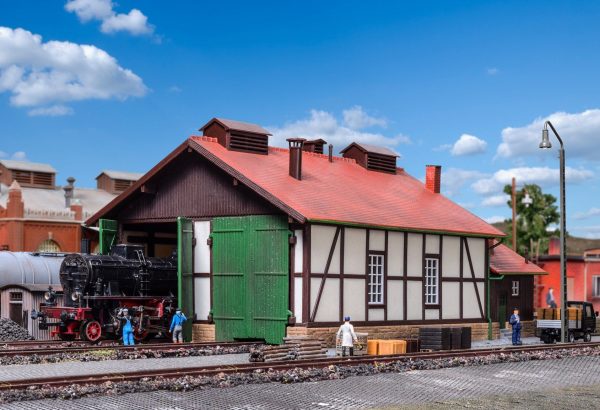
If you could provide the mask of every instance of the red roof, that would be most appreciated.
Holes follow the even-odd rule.
[[[492,237],[505,236],[502,232],[442,195],[433,193],[426,189],[423,183],[399,168],[396,175],[366,170],[353,160],[337,157],[330,164],[327,155],[303,152],[302,167],[302,181],[289,176],[289,149],[270,147],[266,156],[228,150],[210,137],[192,137],[188,140],[189,146],[211,161],[231,174],[295,218],[302,220],[330,222],[422,231],[458,233]]]
[[[548,273],[532,262],[527,262],[524,257],[521,256],[505,245],[502,244],[494,248],[490,256],[490,268],[493,273],[500,275],[520,274],[539,275],[544,275]]]

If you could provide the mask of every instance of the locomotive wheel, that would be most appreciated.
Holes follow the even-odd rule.
[[[133,332],[134,338],[135,341],[139,343],[145,340],[149,337],[149,331],[146,329],[140,332],[137,330],[136,330]]]
[[[85,324],[82,326],[81,335],[82,339],[86,340],[92,343],[95,343],[99,341],[102,335],[102,328],[99,322],[94,320],[83,323]]]
[[[584,332],[584,336],[583,338],[584,342],[591,342],[591,339],[592,337],[590,332],[586,332],[585,334]]]

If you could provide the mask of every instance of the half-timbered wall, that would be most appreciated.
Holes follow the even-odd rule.
[[[485,307],[487,264],[485,239],[456,236],[416,233],[324,225],[310,225],[304,233],[304,262],[309,264],[308,268],[296,265],[295,314],[299,322],[331,323],[341,321],[347,314],[355,322],[416,322],[427,321],[446,322],[475,321],[485,319]],[[426,297],[427,288],[426,272],[429,265],[437,267],[438,276],[437,297]],[[381,286],[372,287],[369,281],[370,260],[384,265],[382,270],[375,270],[382,279]],[[302,280],[308,280],[308,284],[303,287],[305,294],[302,302],[298,290],[302,288]],[[383,295],[369,297],[369,289]]]

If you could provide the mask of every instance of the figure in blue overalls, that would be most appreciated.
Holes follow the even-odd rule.
[[[512,325],[512,344],[516,346],[518,345],[522,345],[521,336],[521,331],[522,325],[520,321],[519,310],[518,308],[514,308],[513,314],[512,314],[508,322]]]
[[[175,314],[172,319],[170,330],[173,336],[173,343],[178,344],[183,343],[183,325],[187,320],[186,316],[182,313],[181,309],[177,309]]]
[[[127,308],[120,310],[118,316],[122,323],[123,341],[124,345],[135,345],[134,340],[132,319]]]

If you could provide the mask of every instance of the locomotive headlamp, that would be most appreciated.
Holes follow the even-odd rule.
[[[55,301],[56,297],[56,293],[51,288],[46,292],[44,294],[44,299],[47,304],[53,304]]]
[[[78,301],[81,295],[81,293],[77,291],[75,291],[71,293],[71,298],[74,302]]]

